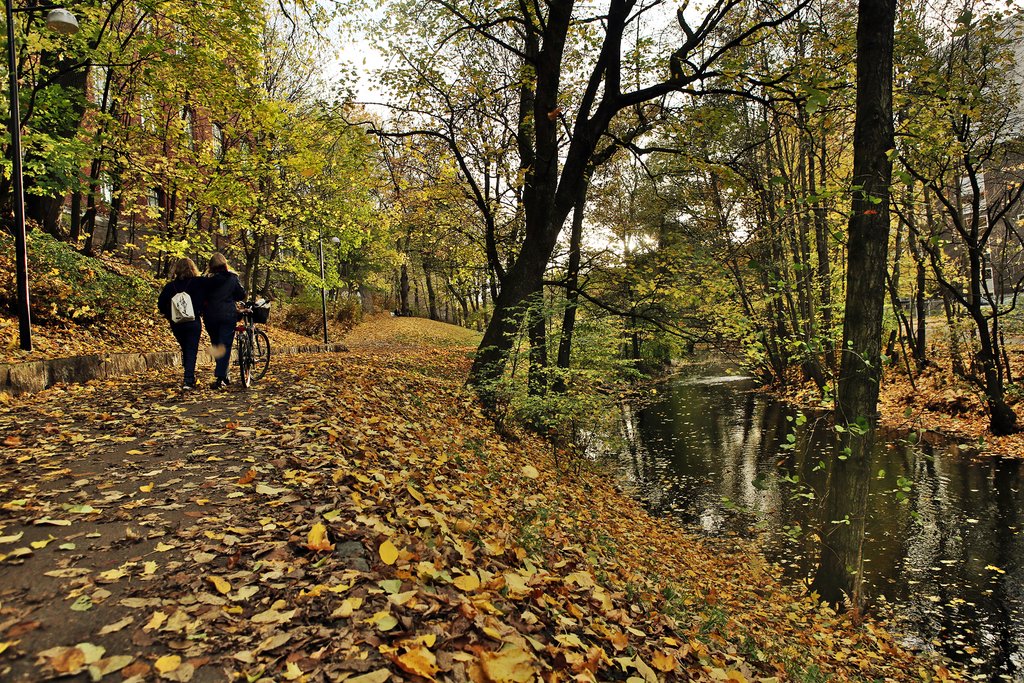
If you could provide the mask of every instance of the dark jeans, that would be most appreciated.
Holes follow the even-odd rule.
[[[213,345],[220,345],[224,347],[224,354],[216,360],[214,374],[215,378],[227,379],[231,348],[234,339],[236,324],[235,320],[212,320],[206,320],[208,334]]]
[[[172,325],[172,331],[181,348],[184,377],[184,385],[194,386],[196,381],[195,374],[195,369],[202,328],[201,323],[198,319],[192,322]]]

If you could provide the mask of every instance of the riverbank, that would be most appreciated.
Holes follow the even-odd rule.
[[[653,519],[597,472],[558,470],[548,444],[528,434],[500,437],[462,385],[472,352],[462,330],[415,319],[378,319],[348,337],[349,354],[282,358],[252,391],[180,393],[174,370],[50,390],[10,400],[0,411],[5,441],[0,512],[0,678],[27,681],[75,671],[132,680],[329,680],[376,681],[418,679],[517,681],[574,677],[579,680],[911,680],[956,678],[956,673],[910,654],[876,623],[853,623],[778,583],[775,569],[739,541],[712,547],[666,520]]]
[[[1008,392],[1007,402],[1017,413],[1020,432],[1005,436],[996,436],[990,433],[983,395],[977,389],[942,368],[931,365],[911,381],[903,367],[887,367],[880,387],[879,412],[883,429],[889,433],[903,436],[914,433],[914,437],[947,445],[971,457],[1002,456],[1024,459],[1024,405],[1013,392]],[[830,410],[834,407],[830,395],[824,396],[812,383],[795,381],[780,387],[765,387],[768,391],[795,405],[816,410]],[[1024,362],[1024,357],[1014,359]]]

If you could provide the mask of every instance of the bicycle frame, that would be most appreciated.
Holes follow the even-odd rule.
[[[240,319],[236,326],[236,352],[239,371],[242,386],[247,387],[254,381],[263,377],[269,367],[270,353],[269,339],[264,331],[257,328],[254,321],[251,307],[242,310]]]

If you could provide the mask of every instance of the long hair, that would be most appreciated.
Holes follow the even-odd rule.
[[[175,264],[172,273],[173,279],[177,280],[197,277],[201,274],[194,262],[189,258],[179,258]]]
[[[214,252],[210,258],[207,270],[208,273],[229,272],[233,272],[228,265],[226,258],[221,252]]]

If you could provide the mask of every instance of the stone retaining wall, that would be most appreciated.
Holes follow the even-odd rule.
[[[141,373],[151,370],[169,367],[181,367],[181,351],[143,353],[111,353],[15,363],[0,364],[0,392],[14,394],[37,392],[59,383],[82,383],[87,381]],[[349,350],[342,344],[315,344],[272,350],[272,357],[308,353],[324,353],[341,352]],[[214,359],[206,350],[200,349],[196,367],[213,364]]]

